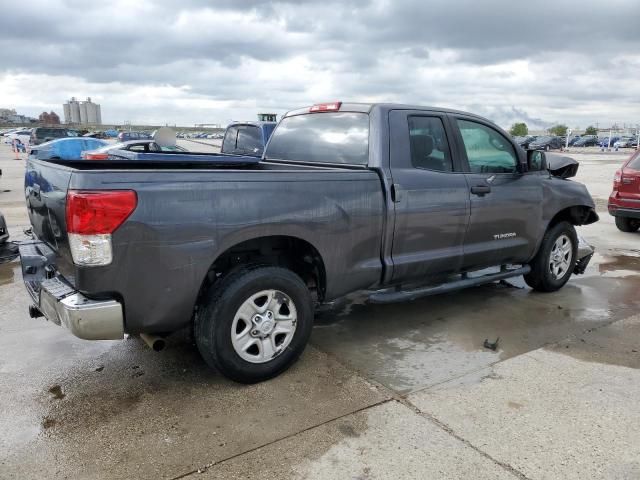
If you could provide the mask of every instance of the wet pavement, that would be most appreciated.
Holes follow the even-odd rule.
[[[271,381],[249,387],[231,383],[206,367],[191,344],[175,337],[161,354],[153,352],[136,337],[120,341],[87,342],[75,338],[62,328],[27,315],[29,299],[22,286],[18,261],[0,265],[0,478],[178,478],[205,472],[207,478],[495,478],[639,478],[638,369],[640,365],[640,323],[632,318],[640,309],[640,234],[619,233],[607,213],[600,210],[601,222],[579,230],[598,250],[585,275],[574,277],[564,289],[552,294],[535,294],[519,279],[397,305],[374,305],[357,295],[333,309],[318,314],[309,349],[290,371]],[[0,168],[9,173],[1,181],[0,209],[7,214],[12,235],[18,239],[27,217],[17,202],[21,164],[10,158],[0,145]],[[613,173],[625,156],[585,157],[582,175],[603,205]],[[499,339],[496,351],[483,347],[484,340]]]

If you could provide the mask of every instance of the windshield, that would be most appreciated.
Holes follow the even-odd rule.
[[[537,143],[546,142],[551,140],[552,138],[553,137],[545,136],[543,137],[539,137],[534,141]]]
[[[266,158],[274,159],[313,162],[367,165],[368,161],[369,118],[367,113],[346,112],[307,114],[285,117],[274,131],[267,149]]]

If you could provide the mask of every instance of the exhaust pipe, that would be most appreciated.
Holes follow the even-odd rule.
[[[141,333],[140,338],[154,351],[158,352],[164,349],[166,343],[164,339],[157,336]]]

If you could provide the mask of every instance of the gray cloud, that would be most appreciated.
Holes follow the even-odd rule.
[[[5,104],[35,113],[41,107],[61,105],[67,95],[90,95],[102,101],[105,120],[115,122],[136,117],[189,123],[206,117],[222,121],[268,108],[280,111],[325,99],[403,102],[446,106],[481,112],[502,124],[524,120],[541,127],[560,120],[571,123],[640,121],[636,81],[640,74],[640,31],[636,25],[640,10],[637,0],[612,0],[605,6],[595,0],[571,1],[505,2],[501,0],[429,0],[316,1],[204,0],[129,2],[89,2],[78,0],[41,0],[13,4],[10,13],[0,16],[0,50],[2,54],[0,98]],[[52,88],[37,88],[42,83]]]

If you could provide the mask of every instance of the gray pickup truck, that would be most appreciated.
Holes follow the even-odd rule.
[[[408,105],[332,103],[291,111],[277,125],[261,159],[245,162],[240,157],[225,164],[225,155],[195,157],[178,153],[169,161],[28,161],[25,190],[34,239],[20,246],[24,281],[33,301],[31,316],[44,316],[84,339],[119,339],[127,332],[151,340],[184,328],[192,328],[196,344],[206,362],[237,382],[257,382],[280,374],[298,358],[310,337],[315,307],[356,291],[367,291],[371,302],[396,302],[522,275],[533,289],[546,292],[561,288],[573,273],[583,272],[593,250],[581,248],[574,226],[598,221],[592,199],[584,185],[567,179],[578,168],[570,162],[550,170],[544,152],[524,151],[499,127],[480,117],[462,112]]]

